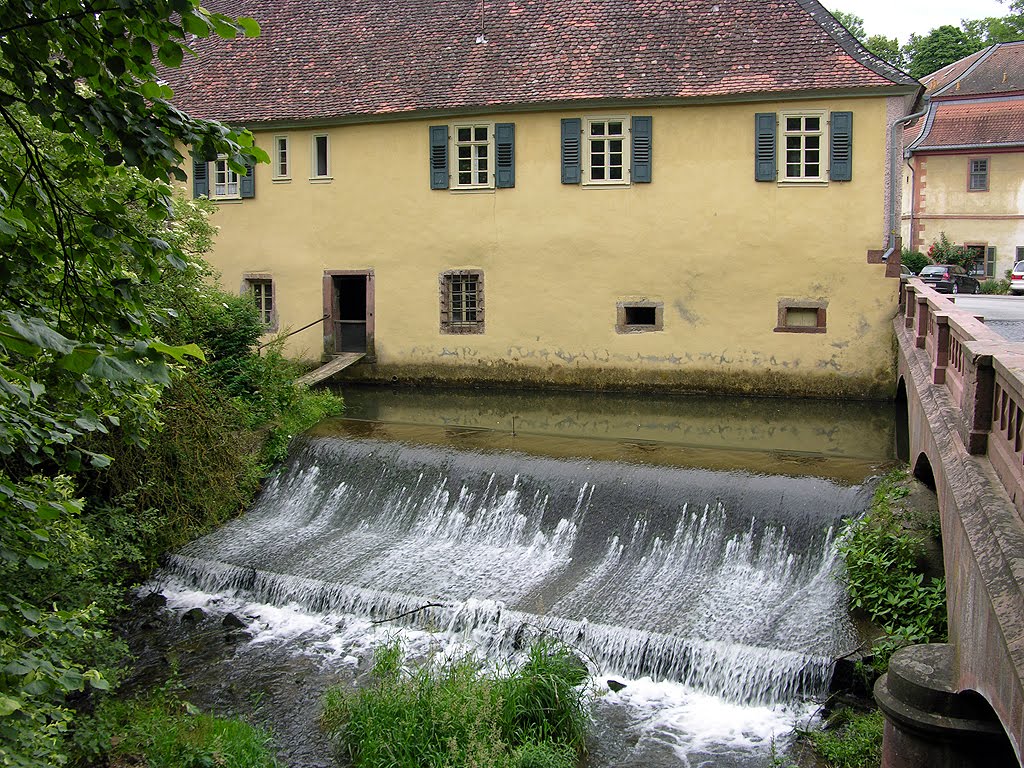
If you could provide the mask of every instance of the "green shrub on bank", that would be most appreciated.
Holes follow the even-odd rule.
[[[107,746],[112,765],[137,765],[149,768],[276,768],[278,764],[270,745],[270,734],[237,718],[224,718],[202,713],[194,706],[165,691],[157,691],[146,698],[106,702],[99,708],[90,726],[79,734],[80,741],[89,740]]]
[[[586,668],[568,648],[543,639],[532,646],[525,662],[505,675],[486,674],[478,662],[468,656],[435,665],[426,664],[408,673],[403,668],[403,655],[397,641],[380,649],[375,656],[373,686],[359,689],[332,688],[326,695],[322,723],[326,731],[340,740],[343,751],[357,768],[572,768],[584,750],[588,718],[587,711]]]
[[[853,609],[862,611],[885,632],[885,636],[875,647],[873,666],[883,673],[893,652],[904,645],[945,641],[947,633],[945,579],[933,579],[927,583],[917,567],[922,551],[922,541],[905,531],[894,504],[910,492],[898,482],[905,477],[905,472],[893,472],[884,478],[876,490],[871,508],[864,516],[848,524],[838,545],[846,567],[847,587]]]
[[[856,712],[848,708],[839,709],[829,717],[824,730],[811,732],[806,735],[818,754],[825,759],[830,768],[870,768],[880,765],[884,718],[880,710],[868,712]]]

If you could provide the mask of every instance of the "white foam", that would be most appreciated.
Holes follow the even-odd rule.
[[[625,707],[640,750],[648,740],[670,744],[682,760],[694,753],[730,751],[771,751],[773,744],[780,749],[791,741],[796,727],[806,727],[814,722],[817,705],[810,703],[793,704],[784,706],[747,706],[731,703],[672,682],[656,682],[647,677],[636,680],[617,680],[627,685],[617,693],[608,689],[608,677],[596,679],[601,694],[598,706]]]
[[[617,693],[608,688],[609,676],[593,677],[592,684],[600,693],[595,706],[623,709],[639,750],[652,743],[667,745],[688,765],[688,755],[731,752],[768,754],[773,746],[780,749],[791,741],[795,726],[807,727],[814,722],[816,704],[808,703],[773,706],[748,706],[728,702],[676,682],[657,682],[648,677],[632,680],[615,677],[627,686]],[[475,637],[475,633],[444,634],[374,623],[351,615],[310,613],[296,604],[280,606],[251,602],[227,594],[202,592],[170,580],[160,585],[170,608],[181,611],[199,607],[215,617],[232,612],[247,622],[246,628],[251,646],[279,645],[290,653],[318,658],[319,662],[345,668],[369,667],[375,648],[398,639],[409,659],[442,661],[472,653],[482,659],[487,637]]]

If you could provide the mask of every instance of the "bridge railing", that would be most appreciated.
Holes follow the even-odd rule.
[[[904,341],[921,351],[915,354],[924,356],[930,369],[932,384],[946,387],[956,412],[959,434],[968,453],[988,455],[1001,481],[1020,513],[1024,516],[1024,345],[1009,343],[985,325],[982,319],[956,306],[956,298],[940,294],[916,278],[901,285],[900,310],[904,320]]]

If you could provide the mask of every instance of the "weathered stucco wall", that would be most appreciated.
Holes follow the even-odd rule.
[[[954,243],[983,245],[997,247],[995,278],[1003,278],[1006,270],[1011,269],[1016,259],[1016,249],[1024,246],[1024,153],[982,153],[931,154],[915,156],[913,161],[917,178],[917,193],[911,198],[911,172],[904,165],[903,236],[906,244],[924,252],[944,231]],[[968,191],[969,163],[970,158],[989,158],[989,191]],[[912,198],[915,208],[914,213],[917,218],[916,241],[912,245],[909,215]]]
[[[474,193],[429,189],[427,128],[441,119],[256,132],[258,144],[268,149],[274,134],[291,136],[292,181],[273,182],[269,165],[256,168],[256,199],[221,203],[213,221],[222,228],[212,259],[229,290],[241,285],[243,272],[267,272],[273,276],[281,329],[297,328],[321,317],[324,270],[373,270],[376,365],[349,369],[362,377],[551,383],[580,386],[650,386],[756,392],[879,395],[892,389],[891,319],[896,305],[897,281],[884,278],[885,265],[866,263],[866,252],[883,246],[886,98],[633,109],[632,114],[653,115],[653,182],[621,188],[592,188],[560,184],[560,117],[629,114],[620,110],[487,115],[487,121],[516,123],[516,188]],[[805,186],[754,182],[753,166],[754,113],[798,108],[854,111],[853,182]],[[439,273],[455,269],[483,269],[486,333],[478,335],[444,335],[439,330]],[[780,299],[827,302],[827,333],[775,333]],[[664,303],[664,331],[622,334],[616,332],[616,302],[640,299]],[[312,134],[329,133],[331,182],[308,181]],[[320,327],[292,336],[286,349],[292,356],[319,359],[324,351]]]

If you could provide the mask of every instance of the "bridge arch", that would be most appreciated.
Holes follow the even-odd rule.
[[[910,460],[909,406],[906,381],[904,377],[900,375],[898,383],[895,400],[895,447],[896,457],[899,461],[909,464]]]
[[[934,471],[930,460],[927,453],[921,452],[914,463],[913,470],[913,476],[927,486],[931,491],[936,492],[936,483]]]

